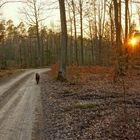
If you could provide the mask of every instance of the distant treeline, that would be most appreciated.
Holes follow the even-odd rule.
[[[5,21],[1,21],[0,26],[0,67],[1,69],[5,69],[9,67],[25,68],[38,67],[46,66],[59,61],[60,45],[60,34],[59,32],[55,32],[50,29],[45,28],[45,27],[39,30],[39,35],[40,45],[38,49],[37,40],[38,42],[36,35],[36,28],[35,26],[25,27],[24,23],[22,22],[17,26],[15,26],[12,20],[10,20],[6,22]],[[102,38],[100,41],[98,37],[94,37],[93,40],[92,40],[88,38],[83,38],[84,54],[84,65],[89,65],[93,64],[94,65],[98,64],[109,65],[111,64],[112,53],[113,49],[110,45],[111,44],[108,38]],[[83,65],[81,62],[81,53],[80,40],[80,36],[78,36],[76,41],[77,43],[77,51],[75,48],[75,41],[73,36],[68,35],[67,59],[67,64],[75,63],[73,64]],[[76,60],[76,53],[78,54],[77,58],[79,59]]]

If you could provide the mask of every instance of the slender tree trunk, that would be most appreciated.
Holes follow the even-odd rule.
[[[99,5],[98,9],[99,7],[99,14],[98,12],[99,16],[98,14],[99,22],[99,34],[98,47],[98,65],[101,65],[102,58],[101,57],[102,49],[101,51],[102,47],[102,25],[103,27],[102,22],[102,15],[103,17],[102,13],[103,14],[101,10],[100,5]]]
[[[116,36],[116,45],[118,49],[119,54],[120,56],[122,52],[121,51],[122,44],[121,37],[121,25],[120,21],[121,17],[120,19],[121,14],[120,16],[120,11],[118,10],[122,10],[120,8],[120,3],[117,2],[117,0],[113,0],[114,8],[115,22]]]
[[[42,33],[41,36],[41,55],[42,61],[41,59],[42,63],[42,66],[44,66],[44,37]]]
[[[37,12],[36,3],[34,0],[34,4],[33,2],[34,6],[35,19],[36,25],[36,32],[37,40],[38,50],[37,48],[38,52],[37,54],[38,60],[38,66],[41,66],[42,64],[41,48],[40,39],[39,30],[38,17]]]
[[[128,39],[128,10],[129,12],[128,8],[128,4],[129,0],[125,0],[125,41],[129,40]]]
[[[96,4],[96,0],[94,0],[94,12],[95,24],[95,28],[94,26],[95,31],[95,35],[94,48],[94,63],[96,66],[97,62],[97,17]]]
[[[74,24],[74,42],[75,52],[75,56],[76,64],[79,65],[78,57],[78,53],[77,40],[77,29],[76,25],[77,27],[76,23],[76,19],[75,8],[75,4],[73,0],[72,1],[73,12]]]
[[[93,37],[92,28],[93,28],[91,20],[90,22],[90,17],[89,20],[89,30],[91,43],[91,54],[92,64],[94,64],[94,48]]]
[[[69,48],[70,50],[69,63],[73,63],[73,30],[72,23],[72,19],[70,19],[71,21],[70,27],[71,25],[70,30],[71,33],[70,38],[70,47]]]
[[[68,42],[69,42],[69,46],[68,44],[69,48],[69,52],[68,57],[69,58],[68,63],[69,64],[73,63],[73,20],[71,14],[70,6],[71,8],[71,6],[67,0],[68,7],[69,21],[70,19],[69,25],[70,23],[69,27],[70,25],[70,38]]]
[[[21,69],[22,67],[22,50],[21,46],[22,40],[20,40],[19,47],[19,63]]]
[[[114,27],[113,14],[113,10],[112,12],[113,8],[112,4],[111,2],[109,9],[110,23],[111,24],[110,28],[111,30],[110,34],[111,38],[110,37],[111,44],[110,44],[112,48],[114,40]]]
[[[80,27],[81,37],[80,41],[81,49],[81,62],[82,66],[84,63],[84,54],[83,41],[83,10],[82,6],[83,0],[78,1],[81,3],[79,3],[80,7]]]

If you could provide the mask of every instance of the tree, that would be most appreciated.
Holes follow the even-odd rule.
[[[80,18],[80,32],[81,34],[80,39],[81,53],[81,64],[84,64],[84,53],[83,40],[83,0],[79,0],[79,4],[80,10],[79,8]]]
[[[41,3],[37,0],[27,0],[26,3],[26,9],[25,7],[22,11],[22,14],[24,14],[27,20],[27,23],[32,26],[36,28],[36,32],[37,46],[37,54],[38,66],[42,66],[43,64],[43,54],[41,53],[42,48],[40,40],[40,22],[41,22],[46,19],[43,17],[42,19],[42,15],[44,8],[44,3]]]
[[[137,12],[139,23],[140,26],[140,6],[137,6]]]
[[[1,21],[0,24],[0,44],[4,38],[5,34],[5,28],[4,21]]]
[[[129,5],[129,0],[125,0],[125,41],[129,40],[128,39],[128,19]]]
[[[95,40],[97,40],[97,35],[96,30],[97,32],[96,27],[96,11],[95,4],[95,0],[93,2],[89,2],[85,3],[87,4],[86,8],[87,8],[85,12],[85,16],[87,16],[88,25],[87,25],[89,29],[88,33],[89,31],[88,35],[90,38],[90,42],[91,48],[90,46],[91,50],[91,64],[93,64],[94,66],[95,62],[95,58],[96,60],[95,53],[95,47],[96,45]],[[93,10],[94,8],[94,12]]]
[[[68,54],[68,64],[73,63],[73,16],[71,10],[72,12],[71,0],[70,2],[67,0],[66,0],[67,4],[67,7],[66,7],[68,10],[68,18],[70,19],[67,20],[67,24],[69,27],[68,32],[70,32],[70,37],[69,38],[71,39],[68,39],[68,51],[67,49],[68,53],[67,56]]]
[[[114,17],[113,10],[113,6],[112,1],[109,5],[109,11],[110,25],[110,32],[111,30],[110,35],[110,41],[111,41],[110,45],[113,46],[114,42]]]
[[[18,0],[17,1],[15,0],[6,0],[4,1],[0,1],[0,8],[4,6],[5,4],[10,3],[18,3],[16,2],[24,3],[24,1],[20,0],[22,1]]]
[[[118,0],[113,0],[114,8],[115,22],[116,36],[116,45],[118,49],[119,54],[120,56],[122,52],[121,51],[122,44],[121,37],[121,7],[120,9],[121,5],[121,1],[119,0],[119,3]]]
[[[3,63],[5,59],[5,55],[3,54],[6,52],[3,52],[4,46],[3,48],[4,43],[5,33],[5,23],[6,22],[2,21],[0,23],[0,69],[4,69],[5,68],[4,63]]]
[[[75,56],[76,64],[79,64],[78,57],[78,51],[77,38],[77,30],[76,17],[76,13],[75,8],[76,10],[74,0],[71,1],[72,7],[73,16],[74,22],[74,42],[75,52]]]
[[[60,64],[59,68],[58,77],[57,79],[61,81],[63,81],[65,79],[66,73],[66,64],[67,48],[67,32],[66,17],[65,8],[65,4],[64,0],[59,0],[60,13],[61,25],[61,43],[60,58]]]

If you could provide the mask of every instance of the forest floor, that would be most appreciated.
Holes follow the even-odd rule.
[[[51,71],[42,75],[41,87],[42,93],[41,95],[43,108],[43,120],[46,122],[43,122],[43,129],[40,131],[43,131],[45,140],[110,140],[139,140],[140,138],[140,70],[136,70],[132,69],[127,73],[127,76],[122,77],[115,83],[113,83],[113,71],[111,68],[101,67],[91,67],[77,68],[74,66],[68,69],[68,82],[62,82],[56,81],[57,70],[57,66],[53,65]]]

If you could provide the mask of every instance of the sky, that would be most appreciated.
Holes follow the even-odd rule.
[[[13,23],[17,23],[15,24],[19,23],[19,16],[18,11],[21,5],[22,4],[11,3],[13,4],[8,3],[10,4],[5,4],[0,11],[1,15],[2,13],[2,18],[6,19],[5,20],[11,19],[15,22]]]
[[[11,3],[5,4],[1,9],[0,7],[1,18],[6,20],[6,21],[10,19],[12,19],[13,20],[15,25],[18,25],[21,21],[25,21],[25,17],[24,19],[19,12],[20,12],[20,8],[21,10],[24,6],[23,3],[19,3],[20,2],[16,3]],[[57,0],[40,0],[42,3],[42,1],[47,2],[44,4],[46,4],[45,8],[46,8],[45,12],[45,16],[47,16],[47,19],[44,24],[48,26],[49,28],[53,26],[51,25],[60,25],[58,24],[60,19],[59,13],[59,9],[53,9],[57,7],[58,7],[58,3]],[[133,11],[134,12],[136,12],[136,8],[134,6]],[[134,18],[132,19],[137,19],[135,18],[139,19],[133,15]],[[47,10],[50,9],[52,10]],[[0,3],[1,5],[1,1]]]
[[[22,15],[21,17],[20,10],[20,9],[24,8],[25,5],[23,3],[17,2],[19,3],[9,3],[5,4],[1,9],[0,7],[1,18],[6,20],[6,21],[10,19],[12,19],[13,20],[15,25],[18,25],[20,22],[25,20],[25,17],[24,19]],[[59,9],[54,9],[52,8],[58,7],[58,3],[55,2],[55,1],[57,0],[48,0],[48,1],[49,2],[44,3],[46,4],[45,11],[46,14],[43,16],[47,17],[47,18],[44,24],[47,24],[48,26],[52,26],[52,22],[53,23],[59,22]],[[55,3],[55,6],[53,3],[54,1]],[[43,1],[43,0],[41,0],[39,1]],[[44,0],[45,1],[47,1],[47,0]],[[50,9],[52,10],[47,10]]]

